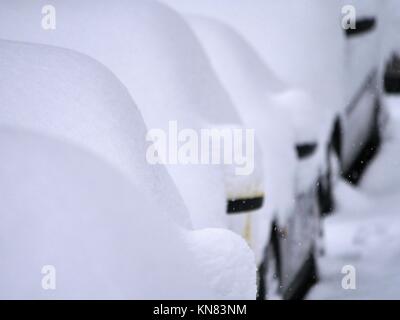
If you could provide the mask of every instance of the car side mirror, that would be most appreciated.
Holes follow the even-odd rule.
[[[356,20],[356,25],[354,29],[346,29],[345,32],[347,37],[351,37],[363,34],[374,30],[376,26],[376,18],[374,17],[363,17],[365,18],[360,18]]]
[[[295,146],[298,159],[300,159],[302,160],[310,157],[316,152],[318,144],[316,142],[312,142],[310,143],[304,143],[298,144]]]

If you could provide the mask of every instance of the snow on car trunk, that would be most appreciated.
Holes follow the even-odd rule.
[[[130,181],[124,173],[88,150],[60,139],[22,129],[0,127],[0,146],[2,153],[0,164],[0,191],[2,195],[2,209],[0,219],[1,250],[0,297],[4,299],[220,299],[253,299],[255,295],[255,268],[251,251],[239,237],[225,230],[190,231],[177,225],[159,211],[165,211],[153,200],[153,195]]]
[[[53,1],[52,5],[57,9],[57,26],[55,30],[43,30],[37,19],[37,13],[48,2],[40,0],[29,2],[19,0],[0,4],[0,37],[6,39],[49,44],[57,46],[70,48],[89,55],[104,64],[124,83],[137,104],[149,129],[162,129],[164,133],[169,131],[170,121],[176,121],[179,130],[223,127],[230,128],[243,127],[230,99],[217,80],[205,56],[191,31],[183,20],[175,12],[156,2],[123,0],[115,4],[105,1]],[[241,183],[225,185],[224,176],[224,168],[220,165],[178,165],[172,164],[167,166],[191,214],[195,227],[213,227],[226,225],[226,214],[227,198],[250,198],[262,194],[262,184],[258,178],[260,165],[251,174],[237,177]]]

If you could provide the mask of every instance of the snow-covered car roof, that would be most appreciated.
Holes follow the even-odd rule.
[[[70,1],[56,0],[52,2],[57,14],[57,26],[55,30],[43,30],[36,13],[48,2],[40,0],[28,2],[21,0],[0,4],[0,37],[6,39],[48,44],[73,49],[92,57],[105,65],[122,81],[137,104],[149,129],[160,128],[168,132],[169,121],[178,121],[179,129],[195,129],[226,126],[241,126],[241,121],[227,94],[217,79],[199,43],[183,19],[175,11],[155,1],[131,0],[122,0],[115,4],[105,0]],[[241,178],[239,183],[225,183],[222,166],[210,165],[170,165],[168,169],[179,189],[196,225],[200,227],[221,226],[225,224],[226,201],[227,195],[232,198],[251,197],[262,193],[262,183],[259,178],[257,167],[253,174]],[[234,177],[228,181],[238,180]]]
[[[0,125],[24,128],[48,134],[90,150],[98,155],[126,174],[141,189],[154,195],[154,199],[170,212],[175,217],[177,222],[189,226],[190,220],[179,194],[167,172],[162,166],[152,166],[145,160],[146,146],[146,130],[142,117],[126,89],[112,73],[99,63],[88,57],[70,50],[39,45],[26,44],[0,40],[0,95],[2,103],[0,105]]]
[[[59,137],[24,129],[0,125],[0,146],[2,153],[0,164],[1,221],[0,228],[2,243],[0,254],[2,265],[0,276],[0,298],[5,299],[223,299],[254,299],[256,292],[255,280],[256,272],[252,253],[243,240],[227,230],[216,230],[191,231],[177,225],[160,212],[160,207],[151,194],[132,182],[123,172],[101,157],[78,144]]]

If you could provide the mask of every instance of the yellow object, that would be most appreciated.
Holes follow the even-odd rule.
[[[246,215],[246,221],[243,234],[244,239],[247,241],[248,245],[252,248],[252,237],[251,218],[252,214],[251,213]]]

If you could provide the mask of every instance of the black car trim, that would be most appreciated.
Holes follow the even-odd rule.
[[[363,96],[365,92],[373,86],[374,86],[374,83],[377,79],[377,75],[378,73],[376,69],[373,69],[367,77],[364,83],[361,88],[354,97],[351,102],[347,105],[346,110],[346,114],[351,114],[357,106],[359,102]]]
[[[399,94],[400,92],[400,74],[391,74],[389,73],[385,75],[384,82],[385,92],[389,94]]]
[[[367,18],[357,19],[355,29],[346,29],[345,32],[347,37],[351,37],[373,31],[375,29],[376,23],[376,19],[373,17],[365,17]]]
[[[301,144],[297,144],[296,146],[296,149],[297,155],[299,159],[303,159],[309,157],[314,153],[317,148],[317,144],[315,143],[305,143]]]
[[[385,91],[386,93],[395,94],[399,94],[400,92],[400,57],[396,55],[393,55],[392,59],[387,63],[385,72],[384,81],[384,85]]]
[[[283,293],[283,300],[302,300],[313,286],[315,284],[319,282],[318,274],[314,273],[315,269],[315,260],[314,254],[310,251],[309,255],[300,268],[294,277],[292,281],[286,288]]]
[[[238,214],[250,211],[256,210],[262,207],[264,200],[264,196],[259,196],[259,197],[228,200],[227,207],[227,213],[230,214]]]

